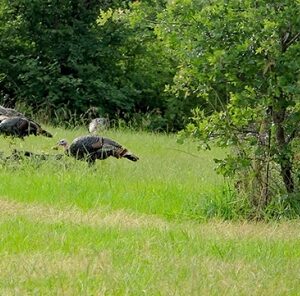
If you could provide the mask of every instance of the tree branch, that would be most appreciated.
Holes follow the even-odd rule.
[[[300,32],[298,32],[288,43],[287,41],[286,48],[286,49],[296,41],[300,36]]]
[[[296,34],[289,40],[289,32],[287,32],[282,38],[281,42],[282,46],[282,52],[286,52],[286,51],[289,47],[290,46],[300,37],[300,32],[299,32]]]

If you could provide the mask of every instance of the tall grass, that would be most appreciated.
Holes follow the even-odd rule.
[[[98,206],[114,209],[126,208],[136,212],[160,215],[169,218],[178,218],[203,215],[203,213],[195,211],[205,199],[214,199],[219,195],[221,199],[223,184],[222,179],[214,173],[212,158],[223,153],[218,150],[205,154],[200,154],[194,142],[190,142],[183,145],[176,144],[175,136],[111,130],[106,132],[106,136],[115,139],[138,155],[140,159],[136,164],[124,159],[109,158],[103,161],[97,161],[96,165],[90,169],[85,162],[77,161],[66,157],[59,161],[43,161],[26,160],[19,162],[6,163],[2,168],[0,174],[2,186],[1,195],[21,201],[35,201],[54,204],[76,205],[86,210]],[[31,137],[24,141],[16,140],[13,147],[38,153],[55,153],[50,149],[61,137],[69,140],[86,133],[84,129],[69,130],[53,129],[54,139]],[[6,155],[12,146],[7,140],[1,139]]]

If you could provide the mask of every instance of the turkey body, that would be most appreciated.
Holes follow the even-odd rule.
[[[2,122],[1,120],[0,127],[0,134],[7,135],[5,136],[10,136],[22,138],[31,134],[35,135],[42,135],[48,137],[52,137],[52,135],[48,132],[42,129],[40,125],[37,123],[26,118],[17,116],[4,118],[6,117],[5,116],[1,116]]]
[[[137,161],[139,158],[130,152],[120,144],[110,139],[99,136],[93,136],[90,135],[86,136],[82,136],[74,139],[70,146],[66,149],[66,153],[80,160],[84,159],[90,163],[94,163],[98,159],[102,160],[107,158],[111,156],[118,158],[126,158],[132,161]]]
[[[17,137],[22,138],[31,134],[36,135],[42,135],[48,137],[52,137],[51,133],[47,132],[46,130],[42,129],[40,125],[32,120],[27,118],[25,115],[15,110],[16,109],[6,108],[0,105],[0,134],[3,134],[7,136]]]

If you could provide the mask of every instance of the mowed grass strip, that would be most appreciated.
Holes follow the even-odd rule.
[[[300,288],[300,245],[298,223],[265,224],[261,223],[227,223],[215,221],[201,224],[172,222],[152,216],[127,214],[124,210],[120,220],[120,212],[109,212],[97,213],[93,211],[84,211],[78,208],[60,208],[36,204],[29,204],[12,202],[2,199],[0,209],[0,294],[5,295],[181,295],[267,295],[296,295]]]
[[[77,225],[82,225],[94,227],[102,226],[130,229],[140,229],[145,228],[149,229],[153,228],[159,230],[169,230],[175,228],[182,231],[191,236],[200,234],[208,238],[211,236],[219,236],[223,238],[230,239],[246,238],[249,239],[259,239],[263,236],[265,239],[288,240],[293,240],[300,239],[300,233],[297,228],[300,227],[300,221],[292,221],[281,223],[257,223],[241,222],[218,221],[210,223],[199,223],[191,221],[174,222],[162,219],[154,215],[138,214],[124,210],[117,210],[112,212],[107,208],[99,208],[85,211],[74,206],[64,208],[35,203],[23,203],[9,200],[4,198],[0,198],[0,213],[3,219],[9,219],[15,217],[23,217],[35,221],[42,221],[48,223],[65,223]]]
[[[168,227],[168,223],[158,217],[145,215],[139,216],[133,213],[129,213],[123,210],[119,210],[111,212],[104,208],[95,210],[91,210],[87,212],[75,207],[62,208],[32,203],[28,204],[2,199],[0,199],[0,212],[3,217],[16,217],[20,216],[25,217],[33,221],[43,221],[49,223],[68,223],[77,225],[96,226],[123,227],[121,228],[142,228],[146,227],[163,228]]]

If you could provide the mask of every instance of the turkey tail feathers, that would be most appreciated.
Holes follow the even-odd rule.
[[[132,153],[130,152],[126,152],[123,156],[123,157],[135,162],[135,161],[139,160],[139,157],[138,157]]]
[[[125,148],[119,147],[121,148],[116,149],[114,153],[114,157],[119,158],[126,158],[132,161],[136,161],[139,160],[139,157],[138,157],[129,151]]]
[[[125,148],[120,147],[118,148],[114,151],[113,156],[117,158],[121,158],[123,157],[128,159],[132,161],[136,161],[140,159],[139,158],[131,152],[129,151]]]

